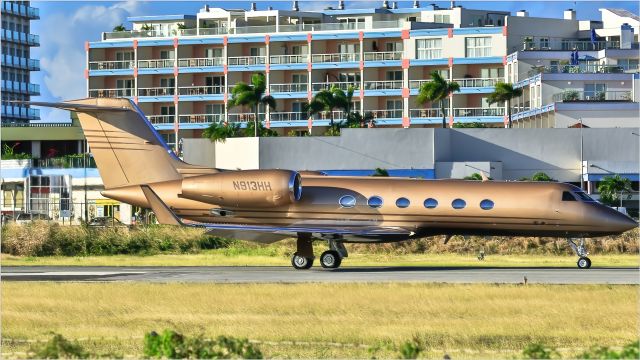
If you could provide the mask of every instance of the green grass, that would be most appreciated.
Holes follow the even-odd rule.
[[[134,255],[92,256],[70,257],[57,256],[47,257],[24,257],[2,254],[0,259],[3,266],[49,265],[74,266],[290,266],[290,258],[284,254],[230,254],[224,250],[207,250],[196,254],[164,254],[144,256]],[[529,255],[525,254],[511,255],[487,255],[483,261],[479,261],[475,255],[469,254],[384,254],[352,253],[342,263],[342,267],[359,266],[424,266],[441,267],[464,266],[493,267],[576,267],[577,257],[569,255]],[[640,266],[640,256],[636,255],[623,254],[597,255],[590,255],[594,267],[635,267]],[[316,251],[316,257],[321,252]]]
[[[539,342],[557,348],[566,356],[575,355],[593,345],[622,346],[636,339],[639,322],[637,314],[638,292],[636,286],[580,285],[527,285],[377,284],[174,284],[108,283],[1,283],[3,353],[26,351],[28,345],[12,342],[11,339],[49,339],[51,330],[71,339],[78,339],[89,351],[140,356],[144,332],[169,328],[188,335],[202,334],[207,337],[226,335],[273,343],[259,345],[266,357],[315,358],[398,357],[397,346],[415,336],[428,347],[425,356],[442,358],[445,352],[456,358],[516,358],[528,343]],[[362,347],[339,347],[328,342],[364,345]],[[312,342],[304,345],[282,344],[288,341]]]

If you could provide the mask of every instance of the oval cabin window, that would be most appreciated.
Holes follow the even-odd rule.
[[[452,207],[455,209],[461,209],[465,208],[466,204],[466,203],[464,200],[460,199],[456,199],[452,201]]]
[[[373,196],[369,198],[367,203],[368,205],[369,206],[373,208],[379,208],[381,207],[383,203],[383,199],[381,197],[377,196]]]
[[[356,200],[354,196],[349,195],[345,195],[340,198],[339,201],[340,206],[344,208],[351,208],[355,206],[356,204]]]
[[[424,207],[428,209],[433,209],[437,207],[438,206],[438,202],[437,200],[432,198],[429,198],[424,201]]]
[[[398,198],[396,202],[396,206],[400,208],[407,208],[410,204],[410,203],[409,199],[402,197],[400,198]]]
[[[487,199],[480,201],[480,205],[481,209],[485,210],[489,210],[493,209],[494,205],[494,202],[488,199]]]

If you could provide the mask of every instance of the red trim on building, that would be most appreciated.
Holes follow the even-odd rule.
[[[448,38],[452,38],[453,36],[453,28],[448,28],[448,32],[447,34]]]
[[[359,99],[360,97],[361,101],[364,99],[365,93],[364,95],[365,91],[364,89],[361,89],[359,95]]]
[[[402,97],[405,98],[409,98],[410,94],[410,89],[405,87],[405,88],[402,89]]]
[[[363,41],[364,37],[364,35],[363,31],[359,31],[359,38],[358,36],[359,41]]]
[[[267,74],[270,73],[270,64],[265,64],[265,71]]]
[[[85,51],[89,52],[87,51],[89,51],[90,47],[89,41],[85,41]]]
[[[311,101],[313,96],[312,95],[312,91],[310,90],[309,89],[307,93],[308,101]]]
[[[402,125],[405,129],[406,128],[410,127],[410,118],[408,117],[402,117]]]
[[[364,69],[364,61],[362,60],[360,60],[359,65],[359,69],[362,70]]]
[[[136,95],[133,99],[134,103],[137,104],[138,104],[138,98]]]
[[[87,79],[89,78],[89,71],[88,69],[84,69],[84,78]]]
[[[408,69],[410,66],[410,59],[402,59],[402,69]]]
[[[505,65],[506,67],[507,63],[507,56],[505,56],[507,55],[503,56],[503,65]]]
[[[174,71],[173,72],[174,76],[176,76],[177,77],[179,73],[179,69],[178,67],[174,67]]]
[[[229,65],[225,64],[223,66],[223,72],[226,76],[228,73],[228,66]]]
[[[135,39],[133,41],[133,49],[137,49],[138,47],[138,41],[139,40]]]
[[[270,42],[270,36],[271,35],[267,34],[265,36],[265,44],[267,44],[267,46]]]
[[[270,129],[270,121],[271,120],[267,119],[265,125],[266,128],[269,129]]]
[[[503,120],[504,124],[507,125],[508,125],[508,116],[506,115],[504,115]]]
[[[133,72],[134,77],[135,79],[138,75],[138,68],[136,67],[134,67]]]
[[[313,124],[312,118],[309,118],[308,121],[308,129],[311,131]]]
[[[223,36],[223,42],[224,46],[227,46],[228,42],[228,36]]]
[[[177,133],[179,132],[179,122],[174,122],[174,132]]]
[[[309,44],[312,40],[312,33],[307,33],[307,41]]]
[[[452,67],[454,62],[453,57],[449,57],[448,60],[448,66],[451,67]]]
[[[454,118],[453,116],[449,116],[449,125],[450,129],[452,126],[453,128]]]
[[[508,34],[507,26],[505,26],[507,25],[503,26],[502,33],[503,36],[507,36]]]
[[[227,103],[228,99],[228,94],[229,93],[225,92],[223,94],[223,100],[225,104]]]
[[[176,47],[177,49],[179,42],[178,38],[174,38],[173,41],[173,45],[175,49]]]
[[[174,105],[177,105],[179,101],[179,97],[178,95],[174,95]]]
[[[308,72],[311,72],[312,70],[312,63],[310,62],[307,64],[307,68]]]
[[[401,32],[401,39],[405,40],[410,38],[410,30],[406,29],[403,29]]]

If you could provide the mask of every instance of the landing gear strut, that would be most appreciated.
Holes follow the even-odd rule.
[[[305,270],[311,268],[313,264],[314,260],[312,241],[311,234],[307,233],[298,233],[297,244],[297,251],[293,255],[291,259],[292,266],[296,269],[301,270]]]
[[[579,256],[577,263],[578,268],[583,269],[587,269],[591,267],[591,260],[587,257],[588,253],[585,246],[583,237],[581,238],[579,244],[577,244],[570,238],[568,238],[567,241],[568,244],[574,252],[575,254]]]

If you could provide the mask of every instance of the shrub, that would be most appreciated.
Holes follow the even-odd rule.
[[[65,358],[82,359],[90,357],[90,354],[84,350],[82,346],[76,343],[72,343],[59,334],[53,334],[53,337],[48,342],[43,345],[35,345],[30,350],[29,357],[37,359],[54,359]]]
[[[640,359],[640,341],[636,341],[627,345],[619,352],[603,346],[597,346],[593,347],[589,350],[581,354],[577,355],[577,359]]]
[[[399,350],[401,359],[416,359],[419,355],[424,349],[424,348],[420,340],[415,336],[412,340],[405,342],[400,346]]]
[[[214,359],[242,358],[249,359],[261,359],[263,356],[258,348],[245,339],[238,339],[230,337],[221,336],[214,340],[209,339],[205,339],[201,336],[188,338],[172,330],[167,329],[160,334],[153,331],[144,335],[144,339],[143,352],[145,357],[152,358],[158,358],[181,359],[185,358]]]
[[[526,346],[522,354],[524,359],[551,359],[555,357],[559,357],[558,352],[554,349],[540,343],[533,343]]]

